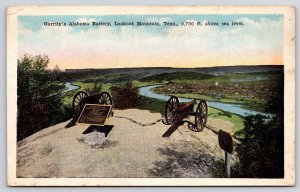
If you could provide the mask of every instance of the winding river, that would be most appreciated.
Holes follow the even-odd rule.
[[[224,103],[218,102],[214,102],[210,101],[212,102],[208,102],[208,105],[215,108],[221,109],[221,110],[236,114],[243,116],[249,115],[253,115],[260,114],[269,117],[273,116],[270,114],[259,112],[253,110],[245,109],[242,108],[242,105],[238,104]],[[140,95],[161,100],[166,101],[170,98],[170,96],[162,94],[154,93],[152,90],[152,89],[162,85],[151,85],[153,86],[148,86],[142,87],[139,89],[140,93]],[[192,99],[185,98],[181,98],[179,97],[180,102],[184,102],[183,103],[191,101]]]
[[[67,88],[67,89],[63,91],[66,92],[78,89],[81,87],[71,84],[70,82],[66,82],[65,85]]]

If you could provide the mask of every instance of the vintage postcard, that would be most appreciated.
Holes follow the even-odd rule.
[[[7,8],[7,154],[7,181],[10,186],[287,186],[295,186],[295,9],[291,6],[16,6]]]

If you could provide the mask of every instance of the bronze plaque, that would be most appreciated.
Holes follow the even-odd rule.
[[[233,150],[233,140],[230,134],[231,133],[226,132],[222,130],[219,130],[218,137],[219,146],[222,148],[220,149],[222,149],[228,153],[232,154]]]
[[[105,121],[109,114],[112,106],[112,105],[91,104],[86,104],[83,109],[78,119],[77,123],[81,123],[97,125],[104,125]]]

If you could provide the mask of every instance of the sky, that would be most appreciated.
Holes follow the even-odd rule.
[[[49,16],[18,16],[18,57],[21,58],[24,54],[37,55],[47,55],[50,59],[49,68],[51,69],[58,65],[60,69],[101,68],[146,67],[201,67],[247,65],[283,65],[283,42],[284,38],[283,21],[283,15],[275,15],[270,15],[111,15]],[[115,22],[159,22],[161,26],[114,26]],[[92,26],[92,22],[111,22],[111,27],[97,26]],[[70,26],[69,22],[87,22],[90,26]],[[46,26],[44,22],[53,23],[61,23],[63,26]],[[206,26],[205,22],[218,22],[220,26]],[[242,22],[243,26],[231,26],[232,21]],[[165,26],[162,22],[174,22],[177,26]],[[194,26],[183,26],[181,22],[194,22]],[[230,26],[221,26],[222,22],[227,22]],[[197,25],[198,21],[202,25]]]

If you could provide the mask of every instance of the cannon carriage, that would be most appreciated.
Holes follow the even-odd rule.
[[[180,105],[178,97],[174,96],[171,96],[167,103],[166,103],[164,116],[163,123],[167,125],[171,125],[171,127],[164,133],[163,137],[167,137],[171,135],[178,127],[186,122],[188,123],[188,127],[193,131],[194,131],[198,132],[203,130],[206,125],[207,121],[208,111],[208,105],[206,101],[201,99],[198,103],[196,110],[194,112],[194,105],[197,104],[196,100],[193,100],[190,102]],[[184,120],[186,118],[190,116],[194,116],[194,123]]]
[[[74,97],[73,96],[72,107],[74,116],[77,117],[79,116],[82,110],[86,104],[94,104],[109,105],[113,105],[112,97],[111,97],[110,93],[106,92],[102,92],[98,94],[90,95],[87,92],[83,91],[78,91],[80,92],[76,93]]]

